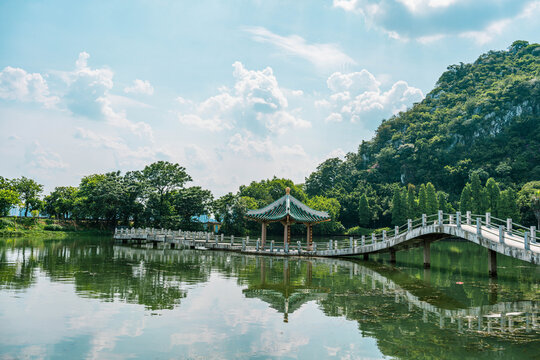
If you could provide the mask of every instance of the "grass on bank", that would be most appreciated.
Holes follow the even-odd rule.
[[[98,228],[95,224],[87,223],[79,223],[73,220],[38,219],[34,218],[8,217],[2,217],[0,220],[0,236],[9,237],[27,236],[36,237],[47,237],[59,239],[75,234],[81,234],[110,235],[113,231]]]

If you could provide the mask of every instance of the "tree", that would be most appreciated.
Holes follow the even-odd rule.
[[[407,208],[406,197],[406,193],[400,188],[396,188],[392,201],[392,206],[391,210],[392,216],[392,224],[399,226],[406,222]]]
[[[39,197],[43,189],[43,185],[39,184],[32,179],[27,178],[23,176],[21,178],[14,181],[15,189],[20,195],[20,199],[24,206],[25,210],[25,217],[28,216],[29,209],[32,209],[32,204],[35,208],[39,206]]]
[[[186,182],[192,181],[191,176],[187,174],[184,167],[182,167],[178,164],[175,164],[164,161],[159,161],[146,166],[141,173],[141,181],[144,183],[147,195],[146,212],[148,219],[152,220],[155,226],[166,226],[170,216],[172,216],[172,200],[170,195],[173,191],[182,189]]]
[[[499,207],[498,205],[499,216],[504,219],[509,218],[516,222],[520,222],[519,210],[517,204],[517,197],[515,191],[510,188],[501,192],[499,200]]]
[[[425,184],[421,184],[418,197],[418,216],[420,216],[423,214],[427,214],[427,197],[426,188]]]
[[[473,207],[473,203],[471,193],[471,189],[469,184],[467,184],[463,189],[461,194],[460,201],[460,212],[464,214],[468,211],[471,211]]]
[[[19,195],[16,191],[12,189],[8,189],[4,188],[5,189],[0,189],[0,216],[6,216],[8,215],[11,208],[16,205],[19,204]]]
[[[532,181],[523,185],[518,194],[517,201],[520,213],[521,220],[523,224],[527,226],[535,226],[538,222],[538,211],[536,207],[538,204],[537,200],[540,193],[540,181]],[[540,223],[538,225],[537,229],[540,229]]]
[[[437,198],[436,191],[434,185],[430,182],[428,182],[426,186],[426,214],[435,214],[439,210],[439,206]]]
[[[362,194],[359,201],[358,212],[358,217],[359,225],[363,227],[368,227],[370,223],[372,217],[370,208],[368,200],[365,194]]]
[[[483,214],[485,211],[485,200],[484,202],[485,197],[478,172],[474,172],[471,174],[470,191],[471,191],[472,207],[471,211],[476,214]]]
[[[55,216],[62,219],[67,219],[74,212],[75,204],[77,198],[78,192],[78,188],[69,186],[60,187],[56,187],[49,195],[45,197],[45,203],[44,207],[46,212],[51,216]]]
[[[199,215],[207,214],[210,212],[213,199],[212,193],[208,190],[205,190],[198,186],[195,186],[179,190],[175,193],[173,202],[176,212],[180,218],[180,227],[183,229],[192,229],[194,224],[192,218]]]
[[[408,184],[407,191],[407,217],[408,219],[412,219],[416,218],[417,214],[417,204],[415,192],[415,188],[413,184]]]
[[[532,196],[531,197],[531,208],[537,220],[538,224],[537,229],[539,229],[540,231],[540,190],[539,190]]]
[[[314,234],[322,234],[326,235],[335,234],[342,234],[345,229],[342,224],[338,221],[340,209],[340,205],[338,201],[333,198],[329,198],[322,196],[314,196],[307,201],[308,206],[315,210],[323,211],[327,212],[332,220],[328,222],[321,223],[314,227],[313,228]]]
[[[492,216],[498,217],[498,206],[500,194],[500,190],[498,185],[493,178],[489,178],[486,183],[485,191],[486,193],[486,201],[487,211],[491,212]]]

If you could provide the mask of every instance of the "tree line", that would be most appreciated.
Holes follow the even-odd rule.
[[[475,214],[491,212],[492,216],[504,219],[510,218],[525,225],[536,225],[540,220],[540,181],[526,182],[518,192],[490,178],[483,182],[478,172],[473,172],[463,188],[459,199],[451,199],[447,192],[438,189],[430,182],[416,186],[412,184],[374,184],[362,183],[351,193],[324,183],[324,176],[320,176],[317,183],[318,188],[314,191],[314,174],[334,170],[320,167],[306,179],[306,184],[296,184],[291,180],[276,177],[240,186],[236,193],[228,193],[216,199],[210,191],[197,186],[186,187],[192,179],[183,166],[159,160],[138,171],[129,171],[122,175],[120,171],[89,175],[82,178],[78,187],[66,186],[56,187],[49,195],[42,197],[43,186],[29,178],[10,179],[0,178],[0,215],[5,216],[14,205],[22,206],[26,217],[30,213],[36,217],[41,211],[56,219],[86,220],[103,222],[111,228],[119,225],[194,230],[202,230],[203,225],[193,218],[203,214],[212,215],[222,224],[221,231],[228,234],[248,235],[260,233],[260,224],[246,220],[245,215],[248,210],[261,208],[282,197],[287,187],[291,188],[291,195],[314,209],[328,212],[332,220],[314,227],[314,234],[343,234],[357,228],[373,229],[402,225],[409,219],[419,218],[423,214],[433,214],[440,210],[449,213],[470,211]],[[278,222],[269,226],[269,234],[281,234],[282,228]],[[292,227],[293,234],[305,234],[305,227],[299,224]],[[329,159],[325,164],[340,159]]]

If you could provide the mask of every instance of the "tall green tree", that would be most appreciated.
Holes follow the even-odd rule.
[[[372,216],[369,203],[367,198],[365,194],[362,194],[359,201],[358,210],[358,214],[359,218],[358,219],[360,226],[365,227],[369,227],[369,226]]]
[[[43,190],[43,185],[39,184],[35,181],[26,177],[22,176],[22,177],[14,181],[15,190],[20,194],[20,199],[25,209],[25,216],[28,216],[30,209],[38,209],[41,204],[39,197]]]
[[[465,185],[462,191],[460,198],[460,204],[459,209],[460,207],[460,212],[464,214],[468,211],[472,211],[473,207],[473,204],[471,192],[471,188],[469,184]]]
[[[519,211],[517,203],[517,197],[516,193],[513,189],[509,188],[509,189],[504,190],[500,193],[499,204],[498,208],[499,216],[504,219],[509,218],[516,222],[520,221]]]
[[[64,219],[68,218],[74,212],[75,208],[75,204],[78,194],[78,188],[69,186],[57,187],[44,199],[45,203],[44,207],[46,212],[51,216],[54,216],[58,218]]]
[[[148,220],[153,222],[154,226],[158,226],[166,227],[174,212],[171,195],[173,191],[182,189],[186,182],[192,181],[191,176],[187,174],[186,169],[178,164],[165,161],[159,161],[146,166],[141,173],[142,181],[145,186],[147,196],[146,205],[146,212]]]
[[[491,212],[492,216],[499,217],[498,210],[498,206],[500,194],[500,189],[497,183],[493,178],[489,178],[486,183],[485,189],[487,204],[486,202],[487,211]]]
[[[213,197],[211,192],[198,186],[194,186],[179,190],[174,194],[174,206],[177,214],[179,215],[180,221],[179,227],[188,230],[198,230],[193,226],[195,225],[192,217],[206,214],[210,214]]]
[[[408,184],[407,191],[407,218],[410,219],[415,219],[417,216],[418,211],[417,210],[417,203],[415,191],[415,188],[413,184]]]
[[[395,188],[394,195],[392,199],[392,205],[391,209],[392,217],[392,224],[399,226],[406,222],[407,208],[406,197],[406,193],[400,188]]]
[[[428,182],[426,186],[426,214],[435,214],[439,210],[439,206],[437,198],[436,191],[434,185],[430,182]]]
[[[419,191],[418,198],[418,210],[417,217],[421,216],[423,214],[427,214],[427,209],[428,211],[427,204],[427,199],[426,186],[425,184],[421,184]]]

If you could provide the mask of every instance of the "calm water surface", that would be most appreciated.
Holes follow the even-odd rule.
[[[73,239],[58,241],[0,240],[0,358],[60,359],[89,358],[103,359],[242,358],[450,359],[540,359],[540,267],[499,256],[499,279],[491,280],[487,275],[487,250],[466,242],[439,242],[432,245],[432,270],[423,270],[421,251],[397,252],[397,266],[390,266],[385,256],[373,257],[373,261],[320,259],[290,259],[248,256],[224,252],[148,249],[114,245],[110,239]]]

